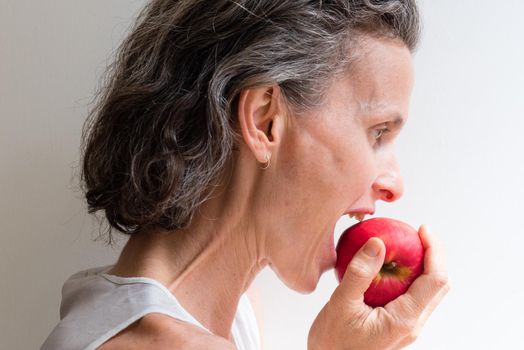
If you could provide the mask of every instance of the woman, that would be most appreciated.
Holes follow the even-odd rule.
[[[322,273],[333,267],[336,259],[333,232],[340,215],[362,216],[373,213],[376,200],[391,202],[401,197],[403,187],[392,145],[406,120],[413,80],[412,57],[419,33],[419,16],[414,1],[321,0],[153,0],[146,6],[128,38],[121,47],[106,86],[86,128],[83,177],[90,212],[103,211],[112,229],[130,235],[116,265],[79,272],[64,284],[60,323],[44,344],[43,349],[256,349],[260,348],[254,315],[244,294],[255,277],[264,267],[270,267],[289,288],[306,293],[314,290]],[[382,265],[385,249],[380,239],[371,239],[353,259],[343,280],[314,322],[308,335],[308,349],[398,349],[412,342],[423,323],[449,289],[440,253],[424,226],[419,232],[426,250],[425,271],[404,295],[382,308],[372,309],[363,303],[363,294]]]

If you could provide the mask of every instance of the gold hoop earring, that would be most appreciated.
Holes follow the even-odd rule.
[[[266,154],[266,162],[265,162],[266,164],[262,167],[260,168],[264,170],[269,168],[270,164],[270,158],[269,154]]]

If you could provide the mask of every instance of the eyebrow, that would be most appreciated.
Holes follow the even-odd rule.
[[[405,121],[405,120],[401,114],[397,112],[393,116],[393,120],[392,122],[395,127],[400,128],[404,125]]]
[[[371,103],[360,103],[360,110],[364,112],[365,115],[371,115],[373,119],[378,119],[382,120],[389,119],[383,123],[391,123],[394,127],[399,129],[403,126],[405,122],[405,118],[403,117],[401,113],[395,110],[391,111],[388,110],[388,106],[383,104],[377,103]]]

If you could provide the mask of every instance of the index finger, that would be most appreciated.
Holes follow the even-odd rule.
[[[426,225],[422,225],[419,231],[419,236],[425,250],[424,267],[424,275],[432,275],[447,276],[447,269],[444,250],[441,241],[436,238],[431,232]]]
[[[386,310],[404,320],[417,319],[421,316],[425,309],[439,293],[448,289],[448,278],[444,252],[441,244],[429,231],[425,225],[419,229],[419,235],[425,251],[424,262],[424,273],[414,281],[407,292],[385,306]]]

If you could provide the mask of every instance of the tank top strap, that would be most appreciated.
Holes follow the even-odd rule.
[[[212,333],[197,320],[184,308],[170,291],[161,283],[154,279],[143,277],[121,277],[104,273],[101,273],[100,276],[118,285],[138,285],[139,288],[144,288],[144,285],[155,286],[151,290],[155,290],[148,301],[157,303],[160,306],[164,306],[166,309],[166,314],[174,315],[175,318],[199,327],[210,333]]]
[[[211,332],[186,311],[173,294],[162,284],[154,279],[143,277],[123,277],[107,274],[112,265],[81,271],[71,276],[65,283],[62,289],[62,301],[60,307],[60,321],[42,346],[40,350],[94,350],[115,335],[136,321],[150,313],[160,313],[194,325],[210,333]],[[260,349],[260,341],[254,315],[247,297],[243,295],[240,301],[232,330],[234,340],[239,350]]]

